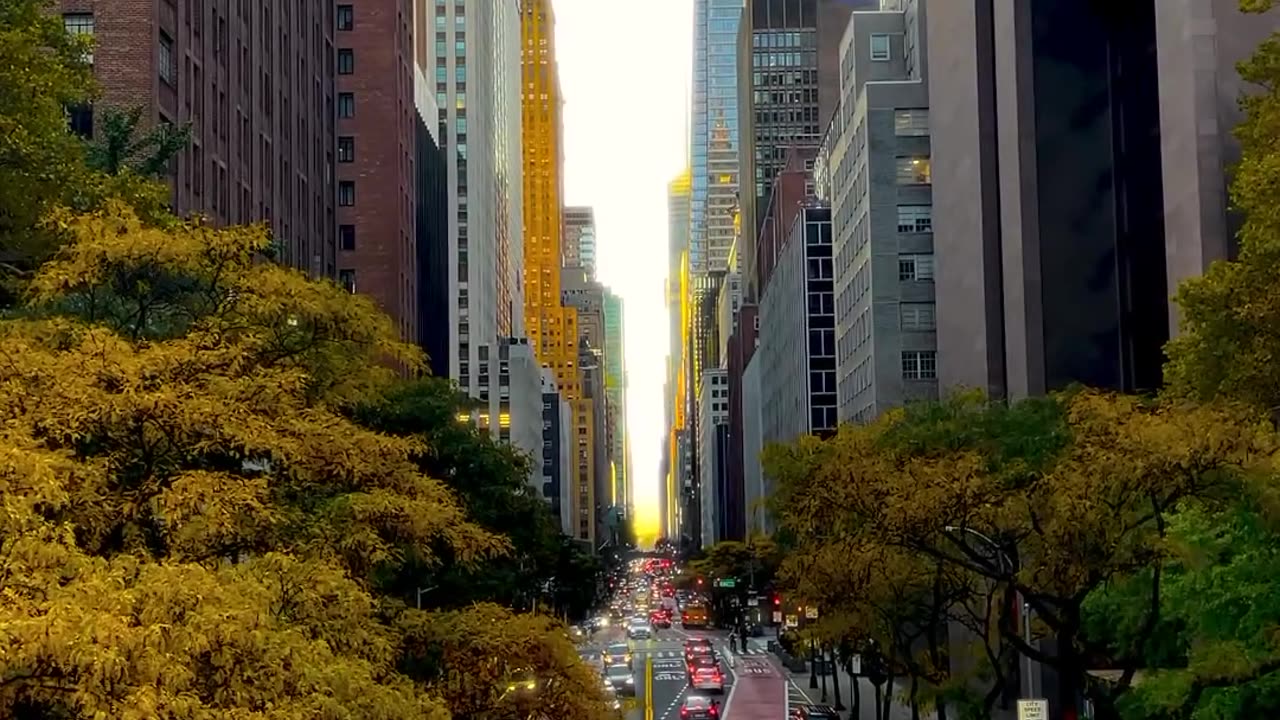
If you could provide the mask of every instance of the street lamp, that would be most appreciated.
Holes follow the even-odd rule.
[[[948,525],[943,528],[947,533],[966,533],[978,538],[995,550],[1003,568],[1007,565],[1011,584],[1014,583],[1015,566],[1012,560],[998,543],[986,534],[968,527]],[[1031,635],[1030,604],[1024,601],[1022,593],[1014,586],[1015,600],[1021,607],[1022,622],[1021,633],[1023,642],[1030,647],[1032,640]],[[1024,698],[1030,698],[1034,696],[1034,663],[1030,656],[1025,656],[1024,661],[1024,669],[1025,679],[1020,688],[1020,692]]]
[[[422,608],[422,599],[424,595],[437,588],[439,586],[428,586],[430,587],[416,589],[416,608],[420,611]]]

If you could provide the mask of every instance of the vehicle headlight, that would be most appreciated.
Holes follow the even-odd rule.
[[[626,684],[634,684],[634,677],[630,676],[628,676],[625,681]]]

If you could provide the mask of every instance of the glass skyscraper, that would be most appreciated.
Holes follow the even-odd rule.
[[[696,274],[727,271],[734,236],[734,216],[737,206],[738,175],[737,36],[744,5],[743,0],[695,0],[694,39],[693,98],[691,124],[691,164],[692,174],[690,246],[691,270]]]

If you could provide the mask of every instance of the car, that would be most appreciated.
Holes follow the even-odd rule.
[[[722,694],[724,690],[724,678],[718,663],[699,663],[690,668],[689,677],[689,684],[693,689]]]
[[[829,705],[809,704],[795,706],[791,709],[790,716],[790,720],[839,720],[839,715],[834,707]]]
[[[662,609],[651,611],[650,618],[650,624],[657,628],[670,628],[672,623],[670,614]]]
[[[710,640],[698,638],[686,641],[684,644],[684,655],[687,664],[692,662],[692,659],[696,656],[704,655],[714,657],[715,653]]]
[[[706,696],[688,695],[680,707],[680,714],[681,720],[720,720],[720,709],[718,701]]]
[[[629,625],[627,629],[627,637],[630,639],[650,639],[652,636],[652,628],[650,624],[647,620],[633,620]]]
[[[632,655],[630,647],[625,643],[611,643],[601,652],[603,663],[606,667],[617,665],[621,665],[629,667],[632,661]]]
[[[636,691],[634,674],[629,666],[619,665],[613,665],[606,669],[604,676],[614,691],[620,695],[633,696]]]

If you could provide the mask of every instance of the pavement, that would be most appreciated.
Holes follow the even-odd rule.
[[[823,677],[819,676],[819,688],[809,688],[810,678],[809,672],[797,673],[786,672],[788,709],[799,704],[823,704],[836,705],[833,679],[829,675],[824,679],[827,690],[826,701],[822,700]],[[854,720],[879,720],[876,716],[874,707],[875,687],[865,678],[859,678],[861,711],[857,713],[852,712],[852,678],[842,670],[837,669],[841,700],[847,705],[841,716]],[[890,709],[890,720],[912,720],[911,706],[895,701]],[[922,712],[920,716],[922,720],[934,720],[935,714],[931,712]],[[892,688],[882,688],[882,693],[891,694],[899,691]]]

